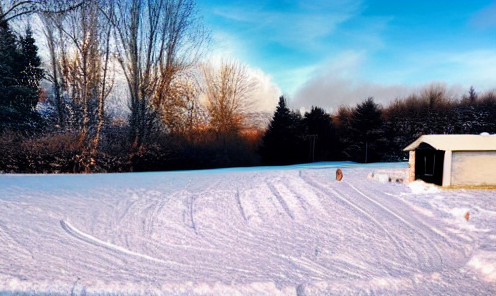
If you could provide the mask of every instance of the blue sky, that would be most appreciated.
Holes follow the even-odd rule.
[[[473,85],[477,90],[484,91],[496,88],[496,0],[451,1],[403,0],[352,1],[314,0],[234,0],[230,1],[212,0],[196,0],[206,24],[212,32],[214,53],[235,58],[260,71],[285,94],[287,94],[295,107],[306,107],[316,105],[329,109],[345,104],[353,104],[372,96],[381,104],[433,83],[444,85],[458,95]]]

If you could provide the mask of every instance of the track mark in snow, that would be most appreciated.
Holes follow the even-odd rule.
[[[25,256],[30,259],[34,259],[34,257],[33,253],[27,246],[17,239],[15,235],[14,235],[5,229],[9,229],[0,221],[0,244],[7,246],[13,247],[14,245],[18,247],[14,248],[14,249],[18,250],[22,250]]]
[[[347,183],[351,188],[361,195],[375,204],[401,221],[412,229],[416,229],[416,227],[415,227],[401,217],[384,206],[380,203],[366,195],[362,192],[356,188],[351,184]]]
[[[426,225],[422,220],[418,220],[417,223],[421,224],[422,228],[421,230],[419,226],[414,225],[403,218],[375,199],[365,194],[354,186],[351,184],[345,183],[358,193],[381,208],[412,229],[420,233],[423,233],[424,237],[431,242],[434,247],[435,245],[430,238],[428,234],[424,233],[426,229],[431,231],[442,237],[447,242],[451,241],[451,238],[445,233],[435,227]],[[449,247],[453,247],[451,243],[449,243]]]
[[[377,201],[383,193],[379,193],[374,190],[369,190],[370,194],[366,195],[354,186],[348,183],[345,183],[358,193],[396,218],[416,233],[436,252],[438,263],[443,267],[446,263],[443,259],[446,250],[454,250],[459,255],[465,252],[459,248],[451,236],[437,228],[425,223],[423,218],[416,218],[415,215],[410,215],[403,217],[397,214],[399,210],[396,210],[396,213],[378,201]],[[431,254],[429,258],[430,260],[434,260],[435,258],[432,252],[424,252],[427,254]],[[432,238],[433,233],[440,238],[435,242]],[[397,201],[403,203],[403,202]]]
[[[246,223],[247,220],[243,207],[241,203],[239,191],[240,190],[236,190],[235,195],[236,203],[241,215]]]
[[[194,230],[195,234],[198,234],[196,226],[194,219],[194,206],[197,196],[195,195],[191,195],[187,200],[187,205],[186,203],[187,208],[183,213],[183,221],[185,225]]]
[[[310,271],[318,274],[326,278],[330,271],[326,268],[304,257],[299,258],[292,256],[281,256],[281,257],[290,259],[292,261],[302,267]]]
[[[409,249],[405,249],[404,241],[400,238],[393,234],[379,221],[371,214],[370,214],[360,206],[346,198],[343,194],[337,191],[332,188],[319,184],[305,176],[300,177],[315,190],[320,191],[322,195],[330,195],[324,193],[326,192],[330,193],[334,197],[340,200],[350,206],[354,209],[360,213],[367,219],[376,225],[384,232],[385,236],[394,246],[394,248],[398,254],[403,254],[404,257],[409,257],[407,250]],[[402,269],[410,269],[406,266],[402,266]],[[428,260],[432,258],[429,257]]]
[[[147,255],[134,252],[124,248],[101,240],[83,232],[71,225],[68,221],[60,220],[61,226],[65,232],[74,237],[85,242],[101,247],[103,247],[115,251],[134,256],[146,259],[152,261],[168,265],[174,265],[183,266],[185,265],[175,262],[162,260],[157,258],[152,257]]]
[[[391,235],[387,229],[378,221],[371,215],[355,204],[344,197],[336,191],[330,188],[328,188],[313,182],[313,181],[308,180],[304,180],[309,184],[315,189],[322,189],[327,190],[331,192],[333,196],[337,197],[340,200],[344,202],[358,211],[381,228],[391,237]]]
[[[409,257],[413,256],[417,259],[419,263],[422,262],[429,268],[436,266],[442,268],[443,264],[442,256],[436,245],[425,232],[424,228],[417,227],[408,222],[397,214],[391,211],[390,209],[356,189],[353,185],[345,182],[343,185],[348,186],[367,200],[373,203],[373,204],[394,217],[402,224],[407,226],[409,230],[409,236],[418,235],[427,243],[429,247],[424,246],[425,250],[418,250],[402,237],[396,234],[393,236],[388,232],[381,222],[379,222],[382,228],[387,232],[389,237],[395,242],[398,254],[404,254],[403,257]],[[401,269],[406,269],[406,265],[401,264]],[[384,215],[379,215],[379,217],[384,217]],[[372,209],[370,206],[365,208]],[[431,254],[434,250],[435,255]],[[389,261],[387,258],[383,260]]]
[[[290,218],[294,220],[294,216],[284,199],[279,192],[272,184],[267,181],[266,182],[266,183],[272,193],[276,198],[286,213]]]

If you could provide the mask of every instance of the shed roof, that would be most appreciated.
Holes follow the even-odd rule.
[[[491,135],[485,134],[487,135],[424,135],[420,137],[415,141],[406,147],[403,151],[409,151],[414,150],[422,143],[428,144],[434,148],[438,150],[465,151],[489,151],[496,150],[496,135]]]

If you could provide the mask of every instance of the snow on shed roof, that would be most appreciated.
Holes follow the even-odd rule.
[[[438,150],[465,151],[487,151],[496,150],[496,135],[491,135],[487,134],[485,135],[424,135],[420,137],[415,141],[406,147],[403,151],[408,151],[415,150],[421,143],[425,143],[429,145]]]

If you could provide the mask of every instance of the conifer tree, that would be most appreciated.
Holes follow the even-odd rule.
[[[17,49],[17,38],[10,29],[6,22],[0,23],[0,131],[7,126],[15,125],[15,122],[19,122],[22,118],[22,114],[16,110],[14,105],[16,78],[16,72],[18,72],[18,68],[16,63],[19,59],[19,53]]]
[[[334,132],[330,115],[325,112],[325,110],[319,107],[312,107],[310,112],[306,112],[303,119],[303,122],[307,139],[307,144],[313,150],[309,153],[313,156],[311,160],[330,160],[332,157],[331,153],[333,152]]]
[[[41,61],[37,54],[37,48],[31,30],[28,28],[26,32],[26,36],[18,39],[5,22],[0,25],[0,130],[7,128],[26,131],[29,125],[38,122],[39,118],[38,114],[35,110],[39,95],[39,83],[43,75],[43,71],[40,67]]]
[[[24,89],[25,94],[22,102],[20,102],[21,107],[28,112],[35,108],[39,98],[40,89],[39,85],[44,73],[41,67],[41,60],[38,54],[38,49],[35,43],[35,39],[33,38],[31,28],[28,26],[25,37],[21,37],[19,42],[20,46],[21,59],[20,61],[21,70],[19,79],[19,83]]]
[[[385,141],[384,136],[382,116],[382,111],[376,103],[374,102],[372,97],[370,97],[362,103],[357,105],[351,116],[350,124],[351,130],[350,139],[351,137],[350,145],[347,147],[346,152],[351,160],[361,162],[373,162],[381,160],[381,152]]]
[[[281,95],[277,108],[266,132],[262,140],[262,144],[260,151],[263,160],[266,164],[277,165],[296,163],[304,161],[306,155],[303,149],[302,120],[300,115],[290,110],[287,106],[285,98]]]

